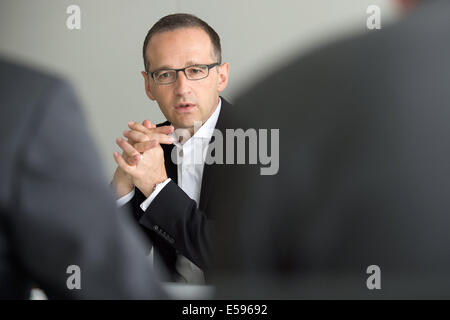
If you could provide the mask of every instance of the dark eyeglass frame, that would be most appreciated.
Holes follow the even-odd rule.
[[[156,84],[161,85],[166,85],[171,84],[177,81],[178,77],[178,72],[182,71],[187,79],[191,81],[195,81],[207,78],[209,76],[209,72],[213,67],[221,65],[217,62],[210,64],[199,64],[188,66],[184,68],[176,69],[162,69],[154,71],[155,72],[146,71],[146,74],[154,80]],[[185,70],[194,67],[198,67],[202,68],[203,67],[207,67],[207,72],[206,76],[201,78],[195,79],[190,79],[187,75]],[[158,82],[155,78],[155,74],[161,71],[175,71],[175,77],[174,81],[168,83],[164,83]]]

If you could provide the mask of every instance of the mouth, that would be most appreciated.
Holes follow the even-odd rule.
[[[185,103],[179,103],[175,105],[175,110],[178,112],[183,113],[192,111],[196,106],[196,105],[192,103],[187,103],[187,102]]]

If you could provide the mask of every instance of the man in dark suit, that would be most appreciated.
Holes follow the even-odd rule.
[[[155,100],[168,121],[156,127],[146,120],[143,124],[129,123],[130,130],[123,133],[127,140],[120,138],[116,141],[123,150],[123,156],[116,152],[114,156],[118,164],[113,183],[116,187],[119,204],[129,203],[135,218],[151,239],[155,249],[155,263],[168,269],[171,281],[200,284],[205,282],[203,271],[208,266],[211,249],[211,221],[215,209],[209,199],[216,183],[212,178],[215,165],[204,164],[214,129],[223,126],[222,116],[227,113],[231,105],[218,95],[227,87],[229,65],[221,61],[220,37],[208,24],[196,17],[188,14],[174,14],[162,18],[150,29],[144,42],[143,51],[145,70],[142,74],[144,78],[146,93],[151,100]]]
[[[340,42],[296,60],[273,73],[235,102],[240,115],[227,120],[227,124],[244,128],[280,128],[280,171],[276,176],[261,176],[255,165],[226,168],[220,190],[226,194],[217,213],[218,240],[215,263],[215,279],[220,298],[450,298],[450,148],[450,64],[448,60],[450,53],[450,2],[426,1],[397,24],[356,38]]]
[[[118,212],[110,191],[101,173],[101,167],[83,119],[82,112],[71,88],[66,82],[56,77],[14,64],[0,61],[0,90],[1,110],[0,142],[2,153],[0,160],[1,179],[0,187],[0,299],[26,299],[30,297],[30,289],[33,284],[41,288],[49,298],[64,299],[144,299],[159,298],[163,296],[149,262],[136,228],[125,217],[125,212]]]

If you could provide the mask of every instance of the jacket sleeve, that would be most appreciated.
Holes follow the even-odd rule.
[[[202,269],[206,269],[210,264],[212,224],[211,220],[206,217],[205,213],[198,209],[196,202],[189,197],[175,182],[170,181],[160,192],[152,202],[144,213],[136,201],[134,207],[134,212],[141,211],[134,216],[138,219],[140,225],[153,232],[163,239],[174,248]],[[145,200],[145,198],[137,188],[135,199]]]

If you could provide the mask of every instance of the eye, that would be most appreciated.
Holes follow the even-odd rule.
[[[203,70],[198,68],[194,68],[190,69],[191,73],[195,73],[194,74],[203,72]]]
[[[162,79],[170,77],[171,73],[169,72],[161,72],[163,73],[159,73],[157,76]]]
[[[204,77],[206,74],[207,67],[206,69],[202,66],[194,66],[187,69],[186,69],[188,76],[193,78],[195,79]]]

